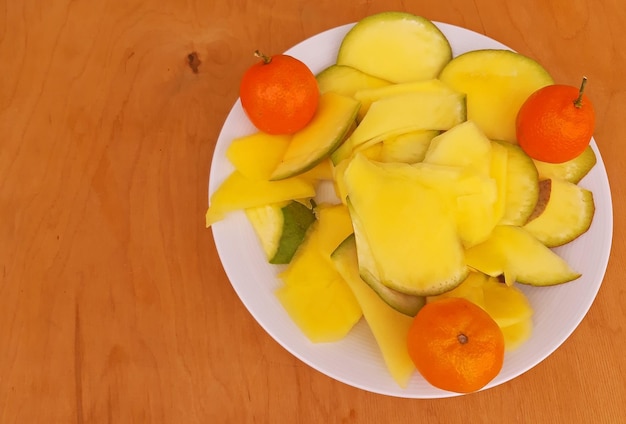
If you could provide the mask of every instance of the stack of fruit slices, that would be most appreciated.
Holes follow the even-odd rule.
[[[280,275],[283,285],[276,293],[285,309],[312,342],[330,342],[343,338],[364,315],[380,347],[392,376],[403,387],[414,370],[406,353],[406,327],[423,303],[444,296],[466,297],[489,312],[503,329],[509,350],[517,347],[529,336],[532,326],[532,308],[515,283],[543,286],[567,282],[581,276],[549,248],[570,242],[588,229],[594,214],[593,195],[576,184],[596,163],[591,147],[573,161],[556,165],[533,161],[515,144],[514,121],[518,107],[535,90],[553,82],[548,73],[532,59],[506,50],[477,50],[453,58],[449,44],[438,28],[426,19],[403,13],[383,13],[362,20],[345,36],[336,63],[317,75],[321,94],[319,110],[310,125],[292,136],[273,136],[261,133],[235,139],[226,153],[236,170],[213,194],[206,219],[209,226],[234,210],[245,209],[256,231],[270,263],[286,265]],[[320,181],[332,181],[338,201],[331,204],[314,202]]]

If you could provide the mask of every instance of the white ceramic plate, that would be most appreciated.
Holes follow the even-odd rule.
[[[276,276],[280,268],[268,264],[253,230],[242,212],[236,212],[212,226],[216,245],[221,261],[234,289],[246,307],[262,327],[282,346],[301,360],[320,372],[346,384],[372,392],[406,398],[441,398],[458,395],[431,387],[416,371],[406,389],[400,388],[390,377],[367,324],[362,320],[344,340],[329,344],[312,344],[295,326],[273,293],[281,283]],[[519,285],[529,298],[534,310],[534,332],[531,339],[516,351],[506,354],[503,368],[500,373],[485,389],[499,385],[520,375],[539,363],[559,347],[577,327],[591,306],[602,282],[610,253],[613,225],[611,196],[606,171],[596,144],[592,139],[592,145],[598,160],[596,165],[580,184],[593,192],[596,205],[595,217],[588,232],[570,244],[557,249],[558,253],[584,276],[576,281],[555,287],[535,288]],[[334,63],[341,40],[353,24],[349,24],[323,32],[300,43],[286,52],[306,63],[315,74]],[[210,174],[209,193],[213,192],[233,169],[225,157],[225,152],[232,138],[255,132],[237,100],[227,118],[216,145]],[[509,49],[502,44],[478,33],[448,24],[436,23],[450,41],[455,56],[464,52],[484,48]]]

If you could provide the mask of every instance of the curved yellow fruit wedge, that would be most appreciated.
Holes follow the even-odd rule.
[[[596,156],[591,146],[587,146],[587,148],[577,157],[569,161],[561,163],[549,163],[533,160],[538,172],[540,180],[556,178],[576,184],[594,167],[597,162]]]
[[[309,124],[303,129],[294,134],[282,158],[269,179],[274,180],[279,180],[297,175],[309,170],[329,156],[331,152],[337,148],[344,138],[354,122],[360,106],[359,102],[350,97],[340,95],[333,92],[328,92],[321,95],[316,113]]]
[[[391,83],[382,79],[369,75],[349,66],[333,64],[319,73],[316,77],[321,95],[327,92],[334,92],[349,97],[353,97],[356,92],[361,90],[381,87],[390,85]]]
[[[357,299],[363,311],[363,315],[369,326],[379,347],[386,365],[392,377],[402,387],[406,387],[411,376],[416,369],[408,353],[407,344],[407,337],[413,318],[397,311],[388,304],[361,279],[358,266],[354,238],[350,237],[343,242],[332,255],[332,259],[338,271],[350,287]]]
[[[443,67],[452,57],[451,47],[447,39],[439,29],[428,19],[408,13],[400,12],[383,12],[363,18],[346,34],[340,46],[336,64],[351,66],[371,75],[396,83],[436,78]]]
[[[490,139],[504,140],[515,143],[516,139],[515,121],[519,109],[523,103],[533,92],[542,87],[553,83],[553,79],[545,69],[536,61],[518,53],[506,50],[487,50],[472,50],[456,57],[447,64],[439,76],[441,80],[452,88],[467,95],[468,119],[475,121]]]
[[[546,286],[564,283],[579,278],[581,274],[573,270],[568,263],[534,237],[526,230],[520,227],[505,225],[498,225],[494,229],[490,237],[484,242],[465,250],[465,260],[468,266],[491,276],[497,276],[504,275],[507,284],[511,285],[516,281],[520,283],[536,286]]]
[[[483,308],[498,324],[502,328],[507,327],[528,319],[533,315],[533,310],[528,299],[522,291],[516,287],[499,282],[497,278],[490,277],[483,282]]]
[[[577,185],[569,182],[557,179],[550,179],[539,182],[539,201],[535,211],[524,228],[548,247],[553,247],[565,244],[575,239],[588,230],[592,222],[595,211],[595,206],[592,192]]]
[[[533,329],[533,323],[532,318],[528,318],[518,322],[509,326],[501,328],[504,338],[506,351],[512,351],[518,348],[531,337]]]
[[[310,208],[297,201],[290,201],[282,203],[278,203],[251,208],[244,210],[260,241],[269,263],[276,264],[286,264],[290,262],[297,249],[303,241],[309,227],[315,220],[315,215]]]
[[[278,181],[255,180],[247,178],[238,171],[234,171],[213,193],[210,198],[210,205],[206,213],[206,223],[207,227],[222,219],[230,212],[289,200],[310,198],[315,196],[315,186],[309,181],[296,177]]]
[[[505,187],[505,191],[503,216],[499,223],[503,225],[514,225],[521,226],[525,224],[528,218],[532,213],[537,203],[539,194],[538,177],[537,170],[532,160],[518,145],[503,141],[492,141],[507,149]]]
[[[284,285],[276,290],[275,294],[289,315],[296,324],[311,341],[316,343],[337,341],[345,337],[362,316],[361,308],[350,288],[335,268],[332,262],[321,253],[319,233],[319,222],[315,222],[286,270],[279,275]]]

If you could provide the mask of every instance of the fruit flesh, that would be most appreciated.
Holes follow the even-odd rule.
[[[358,154],[346,169],[345,178],[351,215],[354,225],[359,261],[365,278],[375,278],[390,288],[412,295],[434,295],[450,289],[459,284],[468,275],[463,256],[463,248],[457,234],[452,211],[448,210],[437,192],[419,183],[419,169],[403,164],[394,164],[400,171],[376,165]],[[367,265],[361,255],[364,244],[371,253],[371,261]]]
[[[361,108],[357,117],[358,121],[361,121],[369,109],[372,103],[385,98],[415,92],[422,92],[445,93],[445,92],[454,93],[455,92],[438,79],[429,79],[421,81],[407,83],[395,84],[374,88],[360,90],[354,93],[354,97],[361,102]]]
[[[384,98],[373,103],[364,118],[349,138],[353,149],[365,143],[372,144],[390,137],[418,130],[447,130],[464,121],[466,116],[465,99],[463,95],[446,90],[438,92],[410,92],[395,96]]]
[[[383,140],[379,157],[379,161],[386,162],[417,163],[423,161],[424,157],[432,139],[438,135],[440,131],[432,130],[417,130]]]
[[[382,79],[371,76],[351,67],[334,64],[325,69],[316,76],[320,93],[333,92],[346,96],[353,97],[356,92],[361,90],[375,88],[390,85],[391,83]]]
[[[255,179],[269,180],[272,173],[280,161],[286,150],[291,140],[291,135],[272,135],[260,132],[246,136],[237,138],[232,141],[226,152],[226,156],[239,172],[248,178]]]
[[[533,160],[537,169],[539,177],[542,180],[553,178],[564,180],[575,184],[581,181],[595,165],[597,161],[595,154],[591,146],[587,146],[587,148],[578,156],[572,160],[557,164],[550,163]]]
[[[340,46],[336,64],[351,66],[366,73],[395,83],[413,81],[435,78],[452,57],[451,47],[447,39],[433,23],[425,18],[402,12],[384,12],[361,19],[345,36]]]
[[[345,281],[339,274],[330,260],[322,255],[320,245],[320,231],[324,231],[317,221],[312,227],[289,265],[279,276],[284,285],[276,290],[275,294],[291,318],[307,337],[314,343],[332,342],[342,339],[360,319],[362,315],[361,309],[354,295]]]
[[[499,141],[494,141],[507,149],[507,155],[505,185],[504,209],[502,218],[499,223],[502,225],[523,225],[533,211],[537,202],[539,193],[537,170],[531,158],[524,153],[519,146],[507,142]]]
[[[469,267],[494,277],[504,275],[507,284],[511,285],[515,282],[537,286],[549,286],[568,282],[578,278],[582,275],[573,270],[568,263],[543,244],[523,228],[509,225],[497,225],[488,240],[465,251],[465,261]]]
[[[312,168],[327,157],[341,142],[355,119],[359,106],[359,102],[351,98],[331,92],[327,92],[320,97],[319,106],[315,115],[310,123],[302,130],[294,134],[280,162],[271,175],[271,180],[279,180],[300,174]]]
[[[314,185],[309,181],[297,177],[276,181],[255,180],[247,178],[237,171],[233,171],[211,196],[210,204],[205,217],[207,227],[222,219],[230,212],[289,200],[311,198],[316,194]]]
[[[577,185],[569,182],[556,179],[540,181],[540,201],[542,208],[538,215],[529,221],[524,228],[544,244],[549,247],[555,247],[568,243],[587,231],[592,223],[595,207],[592,192]]]
[[[408,353],[406,341],[409,329],[412,323],[412,317],[399,312],[389,306],[380,295],[373,291],[360,277],[354,237],[350,237],[341,244],[332,255],[333,262],[339,273],[350,287],[360,305],[364,316],[380,349],[385,363],[392,377],[402,387],[406,387],[415,369],[414,365]]]
[[[506,50],[485,49],[471,51],[460,55],[451,60],[441,72],[439,78],[453,89],[467,95],[468,119],[474,120],[490,139],[503,140],[514,143],[517,141],[515,123],[518,110],[524,102],[533,92],[542,87],[553,84],[553,80],[549,73],[537,62],[520,54]]]

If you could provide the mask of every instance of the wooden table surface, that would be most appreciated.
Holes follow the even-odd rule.
[[[0,423],[416,423],[496,422],[517,423],[626,423],[626,293],[622,273],[626,263],[624,174],[625,170],[626,38],[623,34],[626,12],[621,0],[541,0],[510,2],[449,0],[444,2],[289,0],[224,1],[212,0],[120,0],[84,1],[2,0],[0,8]],[[439,400],[408,400],[372,394],[332,380],[292,356],[260,328],[237,297],[222,268],[210,231],[204,228],[208,178],[213,150],[221,127],[238,94],[238,80],[252,61],[252,49],[277,53],[321,31],[382,11],[403,10],[484,33],[541,62],[559,82],[577,85],[582,74],[589,76],[588,92],[597,110],[596,138],[611,182],[615,217],[613,249],[604,282],[589,313],[571,337],[550,357],[518,378],[496,388],[466,396]],[[197,52],[197,73],[188,64],[188,54]]]

